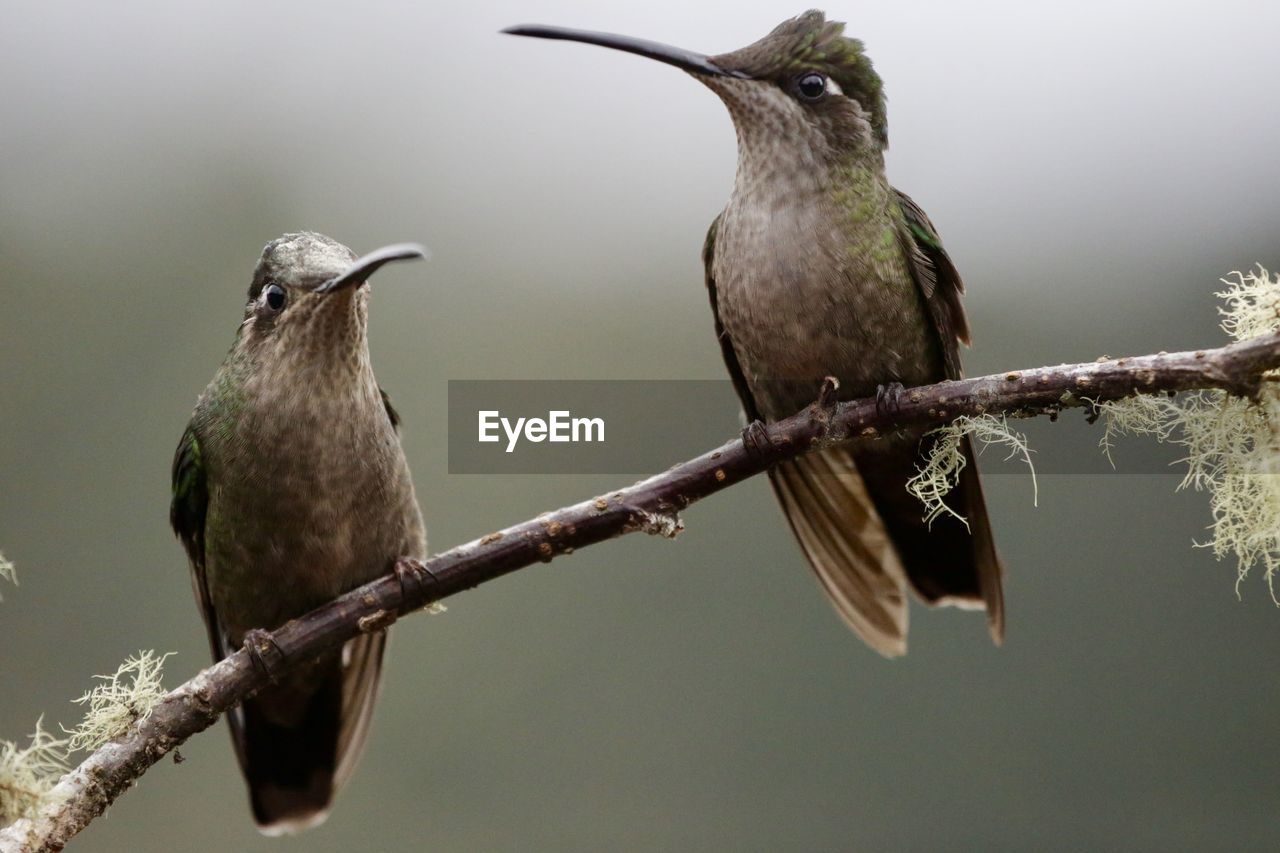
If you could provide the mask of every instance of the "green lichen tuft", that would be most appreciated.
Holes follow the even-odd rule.
[[[161,681],[163,662],[170,654],[159,655],[152,651],[141,651],[127,659],[114,674],[94,676],[102,682],[73,702],[87,706],[83,720],[73,729],[68,731],[70,748],[74,751],[92,751],[107,741],[124,734],[130,725],[146,717],[165,692]]]
[[[1280,565],[1280,372],[1266,375],[1256,400],[1248,400],[1219,391],[1194,392],[1176,397],[1137,397],[1098,406],[1106,418],[1106,429],[1100,443],[1110,459],[1116,436],[1123,434],[1146,436],[1181,447],[1186,471],[1178,489],[1192,488],[1209,492],[1212,520],[1209,539],[1195,544],[1212,549],[1218,560],[1234,554],[1237,564],[1237,588],[1253,566],[1262,566],[1273,600],[1280,604],[1275,582]],[[1237,342],[1280,330],[1280,276],[1273,277],[1260,266],[1254,271],[1223,279],[1228,288],[1216,294],[1224,299],[1222,328]]]
[[[71,769],[69,758],[75,752],[88,752],[121,735],[134,723],[146,717],[164,693],[161,683],[162,664],[167,656],[148,651],[142,651],[127,659],[113,675],[97,677],[101,682],[74,702],[88,706],[81,722],[58,737],[43,728],[43,720],[38,720],[28,746],[20,747],[16,742],[0,741],[0,827],[31,815],[49,803],[57,782]]]
[[[69,752],[68,739],[57,737],[44,729],[42,717],[37,722],[27,747],[20,747],[17,742],[0,740],[0,827],[16,820],[33,815],[46,801],[57,782],[68,770],[67,756]]]
[[[16,586],[18,583],[16,568],[12,562],[6,559],[2,553],[0,553],[0,580],[6,581]],[[3,601],[3,596],[0,594],[0,601]]]
[[[990,445],[1001,445],[1009,450],[1006,461],[1019,456],[1030,470],[1033,488],[1033,504],[1038,505],[1038,483],[1025,436],[1010,428],[1005,418],[983,415],[977,417],[961,416],[948,425],[932,431],[926,435],[934,439],[925,459],[907,485],[908,491],[921,501],[925,509],[924,520],[930,525],[943,514],[950,515],[968,525],[968,521],[945,502],[946,496],[955,488],[968,461],[962,450],[962,441],[966,435],[978,443],[980,452]]]

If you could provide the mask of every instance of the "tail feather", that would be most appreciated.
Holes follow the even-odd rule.
[[[962,449],[968,462],[961,474],[959,487],[964,503],[963,513],[968,521],[973,541],[973,560],[978,573],[979,587],[987,614],[990,635],[996,644],[1001,644],[1004,636],[1003,566],[996,549],[987,511],[986,503],[974,453],[969,438],[964,437]]]
[[[346,674],[343,680],[342,725],[339,732],[337,765],[334,778],[334,794],[340,791],[351,778],[363,753],[368,734],[373,709],[381,681],[381,668],[388,634],[384,632],[354,639],[346,644],[344,651],[344,665]]]
[[[255,820],[263,834],[274,835],[300,832],[324,821],[333,798],[349,778],[363,750],[379,677],[386,634],[373,634],[349,640],[341,654],[328,655],[250,699],[230,718],[233,740],[247,782]]]
[[[924,522],[922,505],[905,489],[906,480],[914,474],[919,451],[914,443],[852,455],[847,449],[829,449],[777,465],[770,479],[786,516],[810,564],[845,622],[870,646],[888,657],[905,654],[908,620],[905,590],[909,584],[927,604],[986,609],[991,636],[998,644],[1003,638],[1002,568],[996,552],[972,450],[967,438],[962,447],[968,461],[950,501],[968,524],[951,517],[937,518],[932,526]]]
[[[974,453],[967,437],[959,448],[967,460],[958,482],[946,501],[964,520],[946,513],[927,523],[920,502],[905,487],[906,481],[916,473],[920,450],[912,444],[864,452],[857,457],[857,464],[901,559],[912,587],[927,604],[986,610],[992,639],[999,644],[1003,635],[1002,566],[996,552]]]
[[[777,465],[769,475],[785,514],[810,563],[841,617],[867,644],[888,658],[905,654],[908,619],[904,571],[870,497],[847,451],[828,450]]]

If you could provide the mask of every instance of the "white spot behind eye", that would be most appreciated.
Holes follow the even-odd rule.
[[[826,93],[832,95],[843,96],[844,92],[838,83],[834,78],[828,77],[826,79]]]

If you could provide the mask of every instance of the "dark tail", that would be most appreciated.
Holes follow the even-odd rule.
[[[290,675],[287,680],[264,691],[244,703],[230,718],[233,740],[249,790],[254,818],[263,834],[274,835],[299,832],[322,822],[327,816],[332,800],[350,775],[363,749],[380,670],[385,634],[375,634],[350,640],[341,654],[330,655]]]
[[[920,452],[913,446],[871,450],[857,456],[857,464],[901,559],[911,585],[924,601],[932,605],[947,605],[986,610],[991,635],[996,644],[1003,640],[1004,620],[1001,564],[994,544],[975,456],[967,436],[959,448],[967,460],[956,487],[947,497],[947,504],[965,518],[964,523],[947,512],[926,524],[921,502],[905,489],[906,481],[916,473]]]
[[[811,565],[844,621],[870,646],[888,657],[903,654],[906,649],[907,617],[905,589],[908,584],[929,604],[987,609],[991,634],[998,644],[1003,636],[1003,605],[1000,562],[996,554],[971,448],[966,438],[962,450],[970,460],[948,502],[967,519],[969,527],[951,516],[936,519],[931,527],[925,523],[923,506],[904,486],[915,472],[919,451],[914,443],[877,448],[854,457],[845,449],[826,450],[777,465],[770,475],[782,508]]]

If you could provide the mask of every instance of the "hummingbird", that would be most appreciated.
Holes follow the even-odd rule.
[[[385,263],[425,257],[418,244],[390,245],[359,258],[345,246],[318,233],[288,233],[267,244],[256,267],[235,343],[199,400],[178,445],[172,467],[171,525],[188,553],[194,590],[215,662],[238,649],[257,632],[268,631],[388,571],[398,558],[426,556],[425,528],[398,433],[399,417],[373,374],[367,340],[369,277]],[[229,713],[231,735],[259,829],[269,835],[296,832],[324,821],[333,798],[353,772],[366,740],[386,639],[381,631],[351,639],[339,650],[293,669]]]
[[[904,388],[962,376],[959,346],[971,338],[961,299],[963,284],[932,223],[917,204],[887,181],[884,159],[888,141],[884,88],[860,40],[844,35],[844,25],[813,9],[783,22],[751,46],[713,56],[621,35],[538,25],[511,26],[503,33],[588,43],[644,56],[682,69],[714,92],[728,109],[737,137],[737,172],[727,205],[711,225],[702,253],[716,336],[747,418],[770,421],[793,414],[813,400],[824,376],[838,378],[840,399],[871,397],[891,412]],[[969,440],[961,442],[966,463],[948,503],[961,519],[945,516],[926,523],[920,504],[906,488],[931,440],[919,429],[847,447],[830,448],[778,464],[768,472],[775,495],[813,571],[845,622],[871,647],[889,658],[906,653],[909,588],[928,604],[985,609],[991,636],[999,644],[1003,634],[1002,573]]]

